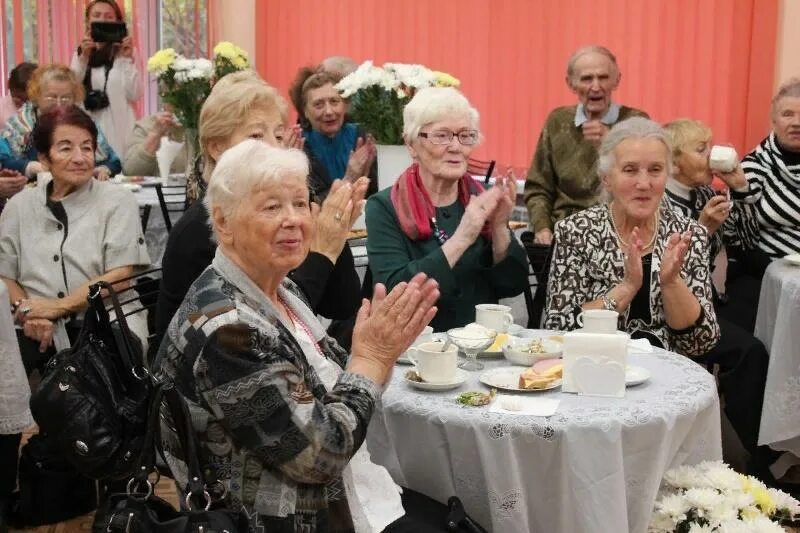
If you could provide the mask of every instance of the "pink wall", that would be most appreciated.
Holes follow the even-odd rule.
[[[392,0],[339,0],[335,3],[318,0],[264,0],[255,3],[257,67],[266,80],[286,92],[299,65],[315,63],[327,55],[344,54],[360,60],[418,62],[461,78],[463,90],[480,112],[486,141],[475,156],[496,158],[501,164],[528,165],[543,121],[553,107],[575,102],[564,83],[564,67],[569,54],[578,46],[593,43],[604,44],[617,54],[624,77],[616,100],[645,110],[662,122],[681,116],[700,118],[713,127],[718,141],[733,143],[741,152],[750,149],[768,129],[767,117],[775,67],[775,51],[778,4],[772,0],[558,0],[450,0],[403,2]]]

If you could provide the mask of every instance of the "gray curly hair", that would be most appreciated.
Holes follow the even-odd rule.
[[[667,150],[666,167],[667,175],[672,175],[673,161],[671,144],[668,135],[660,125],[652,120],[641,117],[633,117],[615,124],[604,138],[599,148],[598,165],[598,175],[602,177],[608,176],[615,164],[615,157],[614,150],[622,142],[629,139],[637,139],[654,138],[662,142]]]

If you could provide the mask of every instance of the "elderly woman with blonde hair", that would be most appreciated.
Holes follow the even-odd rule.
[[[85,90],[73,72],[67,66],[56,64],[41,65],[35,70],[28,84],[28,101],[24,103],[15,116],[11,117],[0,132],[0,168],[11,169],[32,178],[45,170],[38,158],[38,153],[32,141],[32,132],[42,114],[55,107],[67,108],[73,105],[81,105],[85,97]],[[121,162],[98,126],[97,144],[95,152],[95,166],[93,172],[94,177],[100,180],[105,180],[121,171]]]
[[[182,327],[171,328],[158,353],[159,374],[172,380],[189,405],[200,445],[201,468],[209,478],[221,481],[220,491],[209,486],[211,499],[248,515],[250,530],[323,532],[328,531],[380,531],[404,515],[397,489],[385,469],[372,463],[363,444],[370,419],[397,358],[417,337],[436,312],[437,284],[422,274],[396,286],[389,294],[380,284],[371,303],[365,299],[358,313],[349,357],[325,332],[299,288],[286,276],[306,259],[314,230],[307,180],[308,160],[300,150],[275,148],[250,139],[228,149],[217,159],[204,202],[219,246],[211,264],[195,281],[173,320]],[[170,454],[166,456],[180,486],[187,486],[184,458]],[[164,450],[181,449],[167,420]]]
[[[390,287],[413,278],[420,271],[439,281],[441,294],[438,313],[431,324],[436,331],[443,331],[475,321],[475,304],[495,303],[501,298],[514,296],[522,292],[528,282],[528,262],[524,251],[509,229],[508,223],[516,198],[516,188],[513,178],[500,178],[492,189],[486,190],[467,173],[467,160],[480,140],[479,115],[463,94],[453,88],[427,88],[419,91],[404,109],[404,137],[407,148],[414,161],[391,188],[383,190],[369,199],[366,210],[366,220],[368,231],[367,249],[374,280]]]
[[[316,230],[310,244],[311,251],[302,263],[289,275],[300,286],[313,310],[327,318],[342,319],[353,317],[360,304],[360,283],[346,239],[350,227],[362,211],[367,182],[366,178],[351,183],[337,183],[321,207],[314,206]],[[209,179],[219,159],[226,150],[247,139],[255,139],[274,146],[293,143],[286,129],[287,105],[276,89],[268,85],[253,70],[228,74],[215,85],[203,106],[200,118],[200,144],[205,159],[204,178]],[[208,214],[200,202],[195,202],[180,218],[170,233],[162,263],[163,274],[157,309],[156,329],[159,337],[163,335],[191,284],[212,261],[217,245],[209,229]]]
[[[545,324],[548,329],[565,330],[577,329],[579,312],[590,309],[608,309],[619,313],[619,328],[635,337],[642,336],[662,347],[693,357],[701,356],[713,348],[719,339],[719,331],[713,306],[708,254],[708,233],[702,226],[662,204],[667,179],[673,169],[672,150],[668,139],[660,125],[647,119],[635,117],[616,124],[604,138],[599,150],[598,172],[611,201],[605,205],[595,206],[570,216],[556,224],[554,250],[549,279]]]

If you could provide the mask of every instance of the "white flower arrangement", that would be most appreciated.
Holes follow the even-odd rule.
[[[736,473],[722,462],[705,462],[692,466],[683,466],[670,470],[665,474],[660,493],[648,531],[650,533],[697,533],[706,532],[729,533],[785,533],[780,521],[797,520],[800,516],[800,502],[782,491],[767,487],[757,479]]]
[[[402,144],[402,110],[417,90],[428,87],[439,86],[460,86],[459,80],[446,73],[433,71],[422,65],[416,64],[386,63],[381,67],[376,67],[372,61],[365,61],[353,72],[341,80],[336,86],[342,96],[350,100],[349,113],[353,120],[361,125],[374,136],[379,144]]]

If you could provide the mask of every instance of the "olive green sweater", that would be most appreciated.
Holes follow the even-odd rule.
[[[430,325],[437,331],[463,326],[475,320],[475,305],[481,303],[496,303],[499,299],[520,294],[528,282],[528,269],[527,256],[516,238],[512,237],[507,256],[497,264],[493,264],[492,243],[480,236],[451,269],[436,236],[424,241],[412,241],[402,231],[389,195],[391,189],[387,188],[372,196],[366,204],[367,245],[368,259],[374,282],[385,284],[389,290],[400,282],[409,280],[421,271],[438,281],[441,295],[437,304],[438,312]],[[464,207],[457,202],[448,206],[437,208],[436,219],[439,226],[447,235],[453,235],[464,213]]]
[[[534,232],[546,228],[553,229],[555,222],[598,203],[600,183],[596,173],[597,149],[583,138],[582,128],[575,126],[576,105],[557,108],[550,113],[542,130],[528,174],[524,191],[524,198],[528,211],[530,224]],[[618,122],[634,116],[647,116],[644,112],[625,106],[620,106]]]

